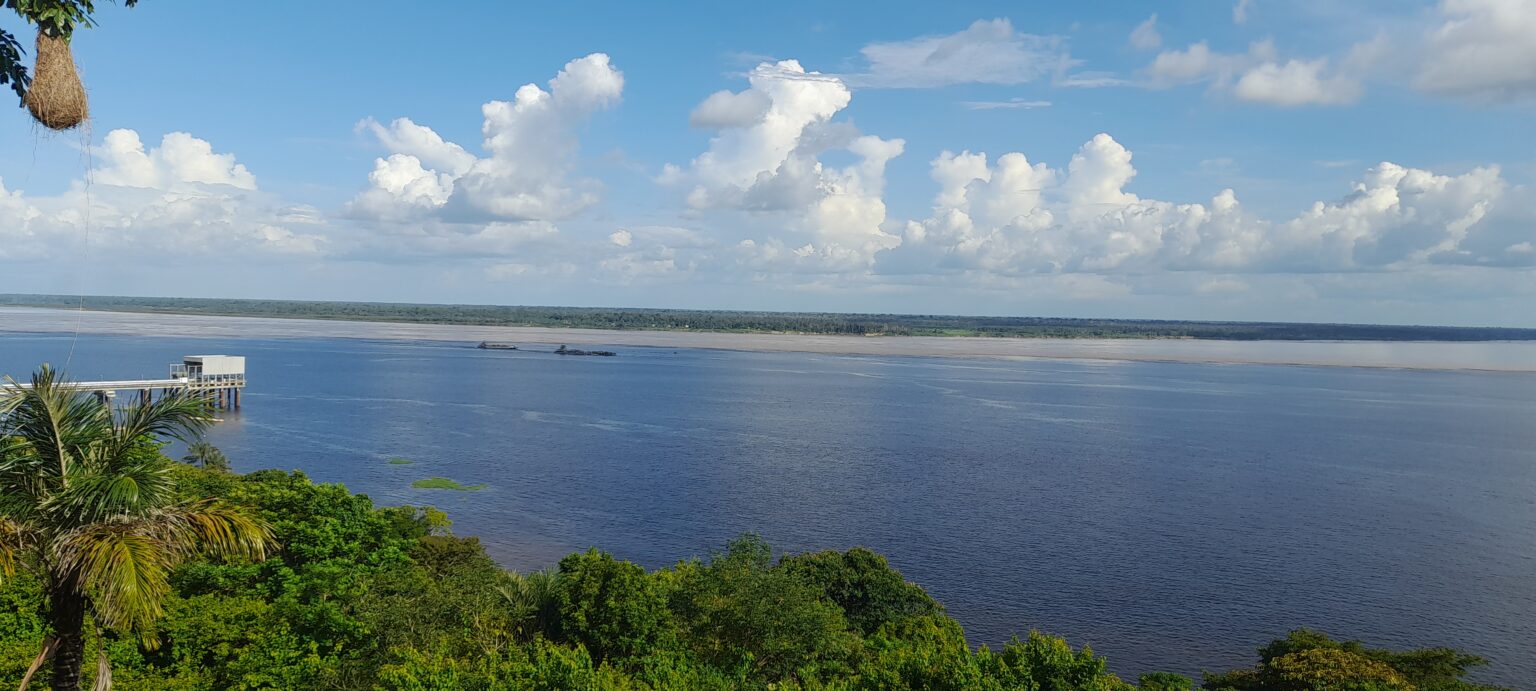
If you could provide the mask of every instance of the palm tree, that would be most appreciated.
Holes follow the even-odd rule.
[[[187,453],[182,459],[184,463],[219,472],[228,472],[231,467],[227,458],[220,449],[206,441],[201,440],[188,444]]]
[[[23,689],[43,663],[52,658],[52,689],[78,691],[81,682],[86,614],[95,627],[139,635],[146,645],[154,645],[152,625],[161,615],[171,572],[178,564],[199,555],[261,559],[273,544],[271,529],[261,519],[215,498],[184,500],[178,496],[170,461],[159,452],[161,439],[191,439],[210,422],[204,401],[176,394],[116,410],[68,383],[45,364],[27,386],[8,379],[0,386],[0,578],[14,574],[17,567],[34,571],[44,585],[51,633],[22,683]],[[98,658],[98,688],[108,688],[110,675],[104,653]]]

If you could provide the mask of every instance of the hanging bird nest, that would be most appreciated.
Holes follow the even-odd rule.
[[[49,35],[40,30],[37,37],[36,50],[36,64],[31,85],[25,95],[25,104],[34,118],[46,127],[56,130],[67,130],[81,125],[88,117],[87,97],[77,71],[68,40],[62,37]]]

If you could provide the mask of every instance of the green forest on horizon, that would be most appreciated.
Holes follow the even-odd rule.
[[[1454,341],[1536,340],[1536,329],[1492,327],[1196,321],[1030,317],[924,315],[527,306],[462,305],[195,298],[0,294],[0,306],[56,308],[143,313],[365,321],[424,324],[637,330],[877,336],[907,336],[1252,340]]]

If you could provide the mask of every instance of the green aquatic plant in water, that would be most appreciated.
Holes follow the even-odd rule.
[[[483,483],[471,485],[465,485],[451,479],[442,477],[434,477],[414,481],[411,486],[417,489],[445,489],[463,491],[478,491],[485,488],[487,485]]]
[[[413,460],[401,457],[393,457],[388,459],[387,463],[394,465],[409,465],[414,463]]]

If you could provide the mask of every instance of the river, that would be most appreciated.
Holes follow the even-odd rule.
[[[1126,677],[1159,668],[1188,674],[1252,664],[1254,647],[1302,625],[1380,645],[1453,645],[1493,659],[1482,680],[1524,687],[1536,674],[1536,375],[1522,371],[1526,344],[1481,344],[1494,367],[1457,360],[1437,369],[1151,361],[1070,357],[938,357],[609,345],[618,358],[559,357],[535,339],[516,352],[476,350],[473,341],[207,335],[169,327],[159,336],[106,333],[93,321],[68,357],[72,336],[8,315],[0,334],[0,372],[22,377],[40,362],[69,363],[76,379],[157,376],[184,354],[228,353],[248,356],[250,382],[243,411],[226,413],[210,435],[240,470],[292,467],[390,503],[432,504],[448,510],[458,534],[479,535],[493,555],[513,569],[539,569],[591,544],[654,568],[717,548],[747,530],[788,551],[869,545],[945,604],[978,645],[1036,628],[1090,644]],[[411,489],[411,481],[434,475],[488,486],[479,492]],[[1283,353],[1308,344],[1265,344],[1265,352]]]

